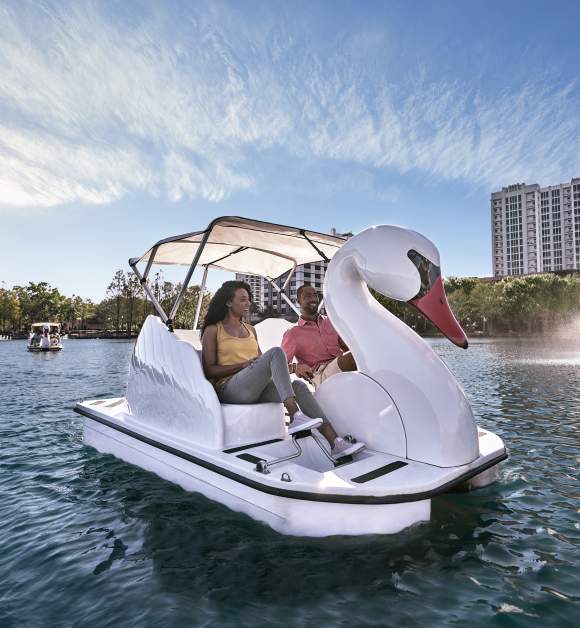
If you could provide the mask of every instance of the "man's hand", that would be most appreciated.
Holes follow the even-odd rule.
[[[298,364],[295,371],[297,376],[306,380],[310,382],[314,375],[312,368],[305,364]]]

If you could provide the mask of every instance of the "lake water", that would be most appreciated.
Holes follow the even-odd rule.
[[[444,341],[430,341],[463,384],[482,426],[497,432],[509,446],[510,458],[502,464],[500,482],[476,493],[438,497],[433,502],[433,520],[397,535],[314,540],[282,536],[258,523],[195,494],[188,493],[144,471],[82,446],[82,419],[71,410],[78,398],[123,396],[132,342],[123,341],[67,341],[61,354],[39,355],[26,353],[24,341],[0,342],[0,627],[121,626],[424,626],[455,624],[522,626],[569,626],[580,618],[580,343],[575,339],[546,340],[475,340],[465,352]]]

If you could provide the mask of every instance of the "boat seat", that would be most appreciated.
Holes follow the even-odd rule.
[[[220,404],[223,424],[223,449],[280,438],[285,438],[286,434],[284,409],[282,404],[272,403],[263,403],[259,404]],[[198,330],[182,329],[175,329],[174,336],[192,346],[199,361],[199,365],[203,373],[201,349]],[[283,331],[279,328],[280,338]]]
[[[282,404],[272,403],[250,404],[228,404],[220,403],[223,421],[224,449],[279,438],[284,438],[286,434],[285,423],[285,415]],[[201,364],[202,364],[202,355],[197,330],[176,330],[178,338],[187,342],[193,346]]]
[[[187,329],[175,329],[174,332],[175,336],[180,340],[184,341],[193,346],[196,350],[201,351],[201,341],[199,335],[201,330]]]
[[[282,439],[286,437],[285,420],[285,415],[282,404],[274,403],[262,403],[260,404],[221,404],[224,430],[224,449],[276,439]]]
[[[256,331],[260,348],[264,352],[275,346],[281,346],[283,336],[286,331],[294,326],[294,324],[282,318],[267,318],[255,325]]]

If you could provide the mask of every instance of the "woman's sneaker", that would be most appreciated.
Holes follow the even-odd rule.
[[[354,443],[345,441],[342,437],[337,437],[331,451],[331,456],[335,459],[339,459],[345,456],[353,455],[359,452],[367,446],[361,442],[354,442]]]
[[[310,430],[319,427],[323,424],[323,420],[320,418],[312,418],[306,415],[302,412],[296,412],[291,423],[289,424],[288,429],[288,434],[291,435],[297,432]]]

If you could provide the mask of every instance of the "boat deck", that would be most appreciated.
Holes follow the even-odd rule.
[[[257,471],[256,464],[261,461],[269,463],[298,452],[292,438],[276,439],[262,443],[252,443],[224,450],[204,450],[182,439],[176,439],[136,420],[130,413],[126,398],[83,401],[78,404],[76,411],[93,420],[95,430],[116,430],[122,438],[136,439],[148,445],[256,488],[270,492],[274,491],[294,497],[298,494],[327,499],[335,498],[340,501],[350,498],[358,500],[381,499],[380,503],[394,503],[426,499],[449,489],[507,458],[502,440],[491,432],[479,428],[480,457],[469,464],[457,467],[443,468],[368,449],[336,467],[311,436],[304,435],[297,440],[302,451],[294,459],[272,465],[268,474]]]

